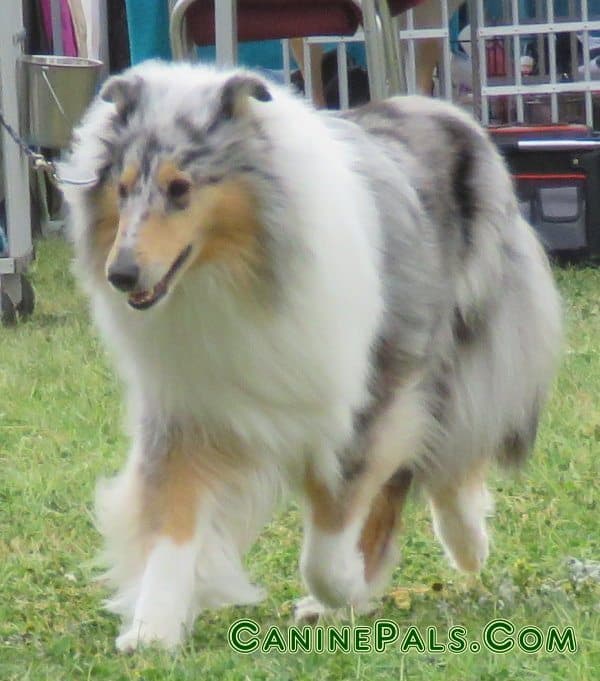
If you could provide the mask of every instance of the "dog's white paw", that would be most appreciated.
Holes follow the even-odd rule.
[[[130,628],[117,637],[116,642],[116,647],[119,652],[130,653],[141,647],[148,645],[156,645],[168,650],[175,648],[181,643],[183,626],[178,626],[168,627],[163,624],[158,624],[153,625],[141,622],[134,622]]]
[[[362,601],[369,590],[364,577],[364,558],[354,544],[352,539],[336,538],[338,545],[335,551],[330,553],[331,558],[328,560],[323,557],[328,555],[328,547],[323,548],[324,540],[314,531],[312,545],[303,551],[300,567],[305,582],[311,593],[332,608],[342,608],[349,603],[356,603]]]
[[[374,599],[365,600],[354,606],[349,606],[338,608],[331,608],[325,605],[312,595],[309,595],[296,601],[294,608],[294,620],[296,624],[316,624],[322,616],[329,616],[341,619],[350,619],[352,610],[357,615],[369,615],[375,612],[378,607],[378,601]]]
[[[296,601],[294,608],[294,621],[298,624],[315,624],[323,614],[334,612],[333,610],[321,603],[318,599],[311,595],[309,595]]]

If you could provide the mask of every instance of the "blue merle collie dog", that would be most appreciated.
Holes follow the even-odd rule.
[[[385,586],[396,557],[394,549],[402,508],[411,486],[419,486],[430,505],[435,532],[451,562],[460,570],[480,571],[488,553],[486,518],[491,504],[484,480],[491,463],[520,463],[533,447],[539,415],[553,377],[561,336],[560,303],[544,252],[517,207],[510,176],[486,134],[468,115],[447,104],[418,97],[395,98],[339,114],[318,114],[297,97],[251,72],[150,62],[108,80],[79,128],[64,173],[96,179],[94,185],[68,189],[78,274],[91,302],[92,313],[126,385],[131,451],[122,473],[98,486],[97,509],[114,595],[108,605],[123,618],[117,645],[123,651],[151,641],[170,647],[180,643],[201,610],[226,604],[256,602],[262,591],[248,580],[241,561],[284,490],[298,495],[304,510],[304,536],[300,568],[308,594],[296,607],[300,619],[347,605],[365,609]]]

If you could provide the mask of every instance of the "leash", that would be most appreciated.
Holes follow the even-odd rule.
[[[58,188],[62,185],[66,184],[80,186],[84,186],[94,184],[97,180],[97,178],[81,180],[69,179],[59,176],[54,163],[45,158],[44,154],[34,152],[10,125],[5,119],[3,114],[0,110],[0,124],[6,131],[11,138],[26,156],[32,169],[37,172],[38,171],[44,172],[53,185]]]

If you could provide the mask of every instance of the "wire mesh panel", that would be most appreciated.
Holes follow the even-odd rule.
[[[457,95],[457,88],[453,86],[454,77],[452,42],[449,27],[449,18],[462,3],[458,0],[426,0],[395,19],[396,27],[404,57],[408,93],[432,94],[432,89],[436,95],[449,99],[455,99]]]
[[[364,43],[364,33],[359,30],[355,35],[347,37],[325,36],[326,37],[314,36],[303,39],[303,68],[304,90],[307,99],[312,100],[314,91],[312,79],[313,75],[313,61],[314,57],[310,48],[316,44],[324,49],[329,48],[334,49],[336,54],[336,64],[339,104],[339,108],[346,109],[350,107],[349,72],[349,64],[348,45],[355,43]],[[290,40],[282,40],[283,60],[283,80],[288,84],[292,82],[292,71],[294,67],[290,54]]]
[[[457,89],[453,82],[453,58],[449,25],[449,18],[461,4],[461,0],[425,0],[420,5],[398,16],[392,20],[393,35],[397,36],[401,49],[404,72],[400,80],[406,83],[406,92],[413,93],[431,94],[434,89],[435,94],[450,99],[456,98]],[[338,78],[340,85],[339,95],[341,108],[348,107],[347,81],[348,65],[347,47],[350,43],[363,42],[365,37],[362,31],[358,31],[356,35],[351,37],[310,37],[305,39],[305,45],[326,44],[333,45],[337,52]],[[290,76],[289,45],[285,40],[283,45],[284,59],[284,79],[289,83]],[[303,57],[304,65],[303,71],[305,80],[310,80],[311,64],[311,51],[306,47]],[[312,83],[305,82],[305,91],[310,98]],[[469,67],[469,86],[470,84],[470,64]]]
[[[600,30],[600,4],[589,0],[512,0],[502,3],[501,12],[492,13],[493,4],[487,0],[473,0],[476,14],[473,22],[480,65],[479,84],[481,99],[481,117],[484,124],[513,122],[538,124],[562,122],[594,124],[595,110],[600,102]],[[490,70],[489,53],[494,46],[499,46],[504,55],[504,72]]]
[[[472,108],[484,124],[525,123],[536,124],[581,122],[600,129],[600,0],[424,0],[421,4],[394,19],[394,27],[400,43],[407,93],[433,93]],[[336,43],[341,108],[348,106],[346,48],[349,42],[363,41],[362,33],[350,38],[308,38],[308,43]],[[289,47],[285,45],[285,76],[289,79]],[[305,73],[310,73],[310,50],[306,49]]]

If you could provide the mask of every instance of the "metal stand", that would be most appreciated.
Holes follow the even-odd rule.
[[[30,207],[29,174],[27,159],[3,130],[1,140],[4,174],[8,243],[8,257],[0,257],[0,277],[1,321],[6,324],[15,323],[15,311],[24,317],[33,311],[33,302],[31,287],[23,275],[33,255]],[[3,16],[0,22],[0,75],[2,87],[0,93],[0,108],[8,121],[15,129],[19,130],[19,118],[17,84],[17,62],[21,54],[25,36],[22,17],[22,0],[13,0],[3,5]]]

